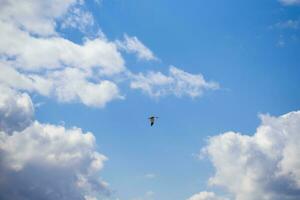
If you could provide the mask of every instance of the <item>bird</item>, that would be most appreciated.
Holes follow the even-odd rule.
[[[155,116],[151,116],[148,118],[150,121],[150,125],[153,126],[155,121],[155,119],[159,118]]]

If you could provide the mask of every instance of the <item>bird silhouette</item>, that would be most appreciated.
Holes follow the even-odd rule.
[[[150,125],[153,126],[155,121],[155,119],[159,118],[155,116],[152,116],[148,118],[150,121]]]

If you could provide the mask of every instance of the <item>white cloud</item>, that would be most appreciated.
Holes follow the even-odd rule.
[[[201,192],[197,194],[194,195],[187,200],[229,200],[226,198],[220,197],[215,194],[216,193],[204,191],[202,192]]]
[[[11,23],[32,33],[42,35],[51,35],[56,34],[55,28],[56,24],[55,20],[59,18],[65,14],[71,6],[80,2],[81,1],[75,0],[55,0],[51,1],[29,0],[24,1],[12,0],[0,0],[1,7],[0,8],[0,20],[5,21]]]
[[[12,62],[0,61],[0,67],[1,71],[0,78],[0,83],[9,87],[16,89],[22,90],[26,90],[32,92],[34,91],[46,96],[50,95],[50,91],[53,86],[51,82],[45,78],[39,75],[29,74],[23,74],[19,72],[11,66]]]
[[[75,26],[82,30],[87,26],[94,24],[94,18],[88,11],[84,11],[82,6],[83,2],[79,0],[60,0],[48,1],[30,0],[21,2],[14,0],[1,0],[0,17],[0,55],[14,59],[20,68],[27,70],[35,70],[43,68],[61,68],[68,66],[86,68],[96,67],[101,69],[106,74],[110,74],[117,73],[125,69],[124,65],[124,61],[115,44],[106,40],[105,37],[99,37],[92,40],[86,39],[85,44],[80,45],[59,36],[55,29],[57,20],[62,20],[63,26]],[[39,35],[31,35],[32,32]],[[64,20],[59,19],[64,16]]]
[[[149,95],[153,97],[158,97],[172,94],[179,97],[186,95],[186,96],[195,97],[201,96],[204,90],[211,89],[216,89],[219,87],[217,83],[213,82],[207,82],[201,74],[191,74],[175,67],[171,66],[169,70],[169,75],[165,75],[160,72],[148,72],[146,75],[142,74],[132,75],[132,80],[130,86],[134,89],[140,89],[145,92]]]
[[[118,41],[116,42],[119,48],[124,50],[129,53],[135,53],[139,59],[144,60],[157,60],[152,51],[148,48],[140,41],[139,41],[137,37],[129,37],[129,36],[125,34],[124,37],[124,41]]]
[[[36,92],[42,95],[50,97],[55,97],[61,102],[74,102],[78,101],[88,106],[97,107],[103,107],[109,102],[116,99],[121,99],[123,98],[120,94],[118,87],[115,83],[107,80],[95,81],[97,80],[88,80],[94,75],[90,72],[84,71],[80,69],[74,68],[66,68],[63,70],[59,70],[51,71],[43,75],[23,74],[17,71],[12,67],[11,67],[9,62],[0,62],[1,73],[0,76],[0,83],[9,87],[19,90],[23,90],[31,92]]]
[[[300,199],[300,133],[300,111],[287,113],[278,117],[274,117],[267,115],[261,115],[262,124],[258,127],[256,132],[253,136],[245,135],[233,132],[228,132],[217,136],[211,137],[205,150],[215,168],[216,172],[214,176],[210,178],[209,183],[212,185],[222,186],[231,193],[233,194],[236,200],[254,200],[258,199],[265,200],[295,200]]]
[[[88,106],[102,107],[112,100],[123,98],[119,93],[118,85],[113,81],[116,76],[126,77],[123,73],[128,71],[125,66],[125,62],[119,50],[121,48],[128,52],[137,54],[138,59],[151,60],[157,59],[153,53],[135,37],[124,36],[124,41],[110,42],[103,33],[92,39],[85,39],[82,44],[78,44],[61,36],[56,30],[56,22],[62,23],[62,26],[76,27],[84,31],[85,27],[94,24],[94,19],[91,13],[85,11],[83,1],[79,0],[47,1],[32,0],[19,2],[14,0],[0,0],[1,4],[0,12],[0,66],[3,73],[0,74],[0,83],[15,89],[32,92],[36,92],[44,96],[55,97],[60,101],[65,102],[79,101]],[[131,88],[140,89],[155,97],[172,94],[179,96],[187,95],[193,97],[200,96],[204,89],[214,89],[218,87],[216,83],[206,82],[202,76],[190,74],[171,66],[168,77],[159,72],[151,72],[146,75],[140,74],[132,76]]]
[[[62,68],[66,66],[72,66],[80,68],[98,68],[103,74],[107,74],[109,75],[121,72],[125,69],[124,65],[124,61],[115,44],[107,41],[103,38],[98,38],[91,40],[86,40],[82,46],[60,37],[37,38],[30,35],[30,34],[19,29],[10,24],[4,23],[0,21],[0,37],[2,38],[0,42],[0,54],[13,58],[13,59],[18,67],[24,70],[28,70],[35,71],[41,69],[49,69]]]
[[[0,199],[28,200],[49,199],[47,200],[62,199],[90,199],[94,198],[99,199],[101,196],[110,194],[106,184],[100,179],[99,173],[103,167],[104,161],[108,158],[96,151],[95,142],[95,138],[91,132],[84,133],[81,129],[77,128],[67,129],[61,126],[57,126],[48,124],[42,124],[36,121],[32,123],[33,108],[30,97],[26,94],[17,92],[1,86],[0,111],[0,121],[1,125],[0,136]],[[12,129],[15,132],[11,133]]]
[[[77,100],[89,106],[102,107],[111,100],[121,98],[117,85],[111,81],[105,80],[91,81],[93,75],[90,71],[95,70],[99,76],[110,76],[122,72],[125,68],[124,61],[115,44],[106,40],[104,37],[99,37],[92,40],[86,39],[82,45],[74,43],[55,34],[55,20],[67,13],[73,5],[80,4],[82,2],[73,0],[56,2],[44,1],[25,1],[20,3],[13,1],[2,1],[3,5],[0,9],[3,11],[0,15],[0,54],[2,58],[0,62],[1,71],[0,78],[0,83],[15,89],[38,93],[45,96],[53,96],[64,102],[76,101]],[[84,27],[93,18],[85,12],[81,12],[80,7],[75,7],[70,10],[79,16],[87,16],[81,19],[77,17],[74,23],[79,23],[80,19]],[[36,30],[37,26],[41,28],[41,33]],[[44,30],[48,30],[50,34],[44,33]],[[39,34],[34,36],[31,33]]]
[[[70,10],[62,20],[61,28],[74,28],[79,30],[84,33],[88,33],[88,29],[92,29],[95,24],[94,18],[92,14],[89,12],[84,10],[80,7],[74,7],[70,9]]]
[[[57,97],[59,101],[66,102],[79,101],[89,106],[102,107],[112,100],[121,98],[118,87],[115,83],[104,78],[118,74],[125,70],[125,63],[114,42],[109,42],[103,35],[93,39],[87,39],[81,44],[77,44],[60,36],[55,30],[57,20],[62,20],[61,17],[66,16],[71,16],[68,21],[64,21],[66,26],[75,26],[77,23],[82,25],[82,29],[90,23],[94,24],[92,15],[85,11],[81,10],[83,2],[78,0],[52,1],[40,1],[32,0],[21,2],[3,0],[1,8],[0,21],[0,54],[1,58],[0,63],[1,70],[0,79],[0,83],[15,89],[32,92],[37,92],[42,95],[52,97]]]
[[[282,4],[287,5],[299,5],[300,4],[300,0],[279,0]]]
[[[33,118],[34,108],[30,98],[26,93],[18,93],[0,84],[0,131],[3,131],[11,135],[13,131],[18,131],[23,129],[29,125],[32,121]]]
[[[57,71],[48,75],[53,84],[53,94],[57,97],[59,101],[66,102],[70,102],[76,100],[78,100],[88,106],[101,107],[105,106],[107,103],[115,99],[120,99],[124,98],[120,95],[118,87],[115,83],[107,80],[100,81],[95,83],[87,79],[92,76],[87,72],[74,68],[67,68],[62,71]]]
[[[105,186],[99,178],[98,174],[102,167],[106,157],[95,151],[95,137],[90,133],[83,133],[79,128],[67,129],[63,127],[39,123],[35,122],[21,132],[15,132],[11,137],[4,133],[0,133],[0,150],[1,158],[0,171],[1,175],[0,186],[0,195],[1,199],[73,199],[82,199],[86,195],[100,195],[103,191],[107,190]]]

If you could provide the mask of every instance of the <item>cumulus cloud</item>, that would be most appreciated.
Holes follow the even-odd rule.
[[[216,89],[219,87],[217,83],[213,82],[207,82],[201,74],[191,74],[175,67],[171,66],[169,69],[169,75],[165,75],[160,72],[149,72],[145,75],[140,73],[136,75],[134,73],[132,76],[132,80],[130,86],[134,89],[139,89],[143,91],[152,97],[158,97],[172,94],[179,97],[184,96],[196,97],[201,96],[204,90],[212,89]]]
[[[0,83],[9,87],[19,90],[25,90],[31,92],[36,92],[42,95],[50,97],[55,97],[58,101],[63,102],[81,102],[87,106],[98,107],[103,107],[109,102],[115,99],[120,99],[124,98],[120,94],[118,87],[114,82],[106,80],[90,80],[93,76],[92,71],[85,71],[80,69],[74,68],[67,68],[60,70],[51,71],[43,75],[23,74],[19,72],[9,65],[9,62],[0,62],[0,66],[3,73],[0,74]]]
[[[72,66],[80,68],[98,68],[104,74],[110,75],[115,73],[119,73],[125,69],[124,65],[124,61],[115,44],[107,41],[103,38],[98,38],[91,40],[86,40],[83,45],[76,44],[66,39],[59,37],[38,38],[30,35],[29,33],[17,28],[11,24],[0,21],[0,36],[2,39],[0,42],[0,54],[15,61],[15,65],[23,70],[36,71],[42,69],[53,69],[62,68],[66,66]]]
[[[96,197],[107,190],[106,184],[101,181],[97,175],[103,166],[106,157],[95,151],[95,137],[90,133],[83,133],[79,128],[65,129],[64,127],[45,124],[40,124],[39,122],[35,122],[22,131],[13,133],[10,137],[4,133],[0,133],[0,150],[1,158],[0,171],[1,175],[0,184],[0,195],[1,199],[57,199],[84,199],[85,196],[91,195]]]
[[[70,17],[68,23],[64,21],[68,26],[76,25],[80,20],[83,26],[87,25],[94,18],[88,13],[81,10],[79,5],[84,2],[75,0],[68,0],[56,2],[31,0],[22,2],[2,0],[1,4],[0,23],[0,54],[1,58],[0,63],[1,72],[0,77],[0,83],[9,87],[19,90],[32,92],[36,92],[44,96],[55,97],[60,101],[65,102],[79,101],[88,106],[102,107],[112,100],[121,98],[118,87],[114,82],[96,76],[106,77],[115,75],[125,70],[124,61],[116,46],[113,42],[109,42],[105,37],[100,36],[93,39],[87,39],[81,44],[77,44],[60,36],[56,31],[56,21],[71,12],[73,17]],[[95,75],[91,72],[97,72]]]
[[[186,200],[229,200],[226,198],[220,197],[215,194],[216,193],[204,191],[199,193],[194,195],[188,199]]]
[[[71,6],[81,2],[78,0],[59,0],[49,1],[29,0],[25,1],[11,0],[0,0],[1,7],[0,8],[0,20],[8,22],[29,32],[32,33],[45,36],[52,35],[56,34],[55,28],[56,26],[56,22],[55,20],[59,18],[65,14]]]
[[[279,0],[282,4],[287,5],[299,5],[300,4],[300,0]]]
[[[106,74],[110,74],[117,73],[124,70],[124,61],[115,44],[105,39],[105,37],[98,37],[92,40],[86,39],[83,44],[77,44],[69,40],[62,37],[57,33],[53,34],[56,30],[56,22],[60,17],[65,16],[62,26],[75,26],[80,29],[82,29],[89,24],[93,25],[94,19],[90,13],[81,9],[82,6],[77,6],[84,3],[78,0],[46,1],[31,0],[19,2],[15,0],[1,0],[0,17],[0,37],[2,38],[0,44],[0,55],[15,61],[22,70],[37,70],[43,68],[62,68],[65,66],[88,68],[96,67],[101,69]],[[33,30],[34,35],[30,31]]]
[[[90,73],[74,68],[67,68],[62,71],[57,71],[53,73],[49,74],[48,78],[53,82],[53,94],[57,97],[59,101],[65,102],[69,102],[78,100],[86,105],[96,107],[103,107],[109,102],[115,99],[120,99],[124,98],[120,95],[119,90],[117,85],[111,81],[106,80],[95,82],[87,79],[92,76]]]
[[[125,34],[124,36],[124,40],[122,41],[118,41],[116,42],[119,48],[129,53],[135,53],[139,59],[144,60],[157,60],[152,51],[148,48],[140,41],[139,41],[137,37],[129,37],[129,36]]]
[[[25,74],[21,73],[15,69],[11,66],[13,64],[10,62],[4,61],[0,61],[0,67],[1,71],[0,78],[0,83],[9,87],[16,89],[22,90],[26,90],[32,92],[37,92],[41,94],[41,95],[48,96],[50,95],[51,89],[53,86],[51,82],[44,77],[40,76],[41,75],[29,74]]]
[[[103,167],[104,161],[108,158],[96,151],[95,142],[95,138],[91,132],[84,133],[80,128],[75,128],[67,129],[61,126],[40,123],[36,121],[33,122],[33,108],[31,100],[27,94],[18,92],[2,86],[0,88],[1,95],[0,100],[0,178],[0,199],[31,200],[46,199],[50,200],[59,199],[98,199],[109,194],[109,191],[106,183],[100,179],[99,173]]]
[[[8,134],[12,134],[13,131],[19,131],[23,129],[29,125],[32,121],[34,113],[34,108],[31,100],[29,96],[25,93],[18,93],[12,90],[11,89],[0,84],[0,131],[4,131]]]
[[[229,132],[216,136],[210,138],[207,146],[203,151],[207,153],[216,171],[215,175],[209,179],[210,185],[222,186],[232,194],[238,200],[254,200],[258,199],[267,200],[295,200],[300,199],[300,149],[299,145],[300,139],[300,111],[295,111],[278,117],[274,117],[267,115],[260,115],[262,122],[257,129],[256,133],[252,136],[234,132]]]
[[[124,36],[124,41],[109,41],[103,33],[92,39],[86,38],[80,44],[63,37],[57,31],[57,22],[63,27],[76,27],[82,31],[88,26],[94,24],[94,19],[91,13],[83,9],[84,2],[80,0],[46,1],[29,0],[20,2],[13,0],[0,0],[1,4],[0,13],[0,65],[2,73],[0,75],[0,83],[12,88],[19,90],[38,93],[44,96],[57,98],[60,102],[69,102],[78,101],[88,106],[102,107],[114,99],[122,99],[115,77],[127,78],[124,74],[129,71],[125,66],[125,62],[119,50],[122,49],[130,53],[135,53],[139,59],[150,60],[156,59],[152,51],[135,37]],[[169,76],[152,72],[146,75],[140,74],[132,76],[131,88],[143,90],[151,96],[160,96],[170,94],[178,96],[188,95],[192,97],[200,96],[204,89],[218,88],[215,83],[207,83],[201,75],[193,75],[171,66]]]

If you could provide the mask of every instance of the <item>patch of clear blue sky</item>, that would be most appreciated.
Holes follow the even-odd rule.
[[[220,90],[205,93],[203,97],[194,99],[169,96],[154,100],[138,91],[131,91],[126,83],[121,86],[122,93],[126,95],[126,99],[112,102],[102,109],[89,108],[80,104],[60,104],[46,98],[34,97],[34,101],[43,101],[47,103],[36,110],[37,119],[44,122],[58,123],[63,120],[67,126],[77,126],[95,134],[100,151],[109,157],[102,175],[119,197],[126,200],[143,195],[148,190],[155,192],[154,199],[161,200],[177,200],[184,199],[201,190],[211,189],[206,184],[207,180],[213,173],[213,169],[207,160],[199,161],[193,157],[204,145],[207,137],[231,130],[253,135],[259,123],[258,113],[277,115],[300,109],[300,35],[299,30],[277,29],[269,29],[277,22],[300,18],[300,7],[284,7],[275,0],[253,0],[249,1],[231,0],[214,0],[206,1],[200,0],[182,1],[160,0],[103,0],[101,7],[90,1],[86,5],[93,14],[106,36],[112,40],[119,39],[126,33],[131,36],[136,36],[160,58],[162,62],[149,62],[137,61],[126,55],[126,65],[131,71],[140,72],[151,70],[168,71],[168,66],[173,65],[191,73],[202,73],[207,80],[217,81],[221,86]],[[151,113],[160,116],[158,123],[153,127],[149,126],[147,118]],[[77,42],[79,34],[70,32],[65,36]],[[158,176],[150,181],[142,177],[147,173],[153,173]],[[281,38],[286,44],[280,48],[277,44]]]

